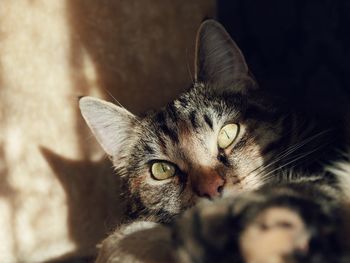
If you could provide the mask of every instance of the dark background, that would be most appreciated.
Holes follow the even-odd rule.
[[[243,51],[251,70],[262,88],[269,90],[286,98],[291,104],[304,107],[310,111],[327,110],[344,111],[344,107],[348,104],[350,90],[348,77],[350,69],[349,64],[350,54],[349,50],[350,34],[350,1],[341,0],[217,0],[218,19],[225,27]]]

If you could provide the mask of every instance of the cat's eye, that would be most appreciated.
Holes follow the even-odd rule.
[[[218,140],[217,138],[219,148],[224,149],[231,145],[234,142],[238,135],[239,131],[239,125],[237,124],[228,124],[221,128],[221,129],[218,136]]]
[[[174,176],[176,171],[174,165],[171,164],[167,162],[165,162],[159,161],[161,162],[156,162],[152,164],[151,171],[153,177],[158,180],[164,180]]]

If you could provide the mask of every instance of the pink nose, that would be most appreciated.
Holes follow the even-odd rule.
[[[201,197],[206,197],[212,199],[210,198],[218,197],[221,193],[223,189],[225,182],[224,180],[215,170],[206,168],[207,169],[200,169],[200,170],[193,174],[191,174],[191,179],[193,188],[196,193]]]

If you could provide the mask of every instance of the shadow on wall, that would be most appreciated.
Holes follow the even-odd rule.
[[[111,232],[116,225],[121,221],[117,216],[122,214],[123,208],[119,199],[120,194],[118,185],[120,185],[120,178],[114,174],[109,160],[105,159],[95,162],[70,160],[54,153],[46,148],[41,148],[41,152],[54,172],[67,194],[68,212],[68,224],[70,228],[70,234],[73,239],[78,245],[78,250],[72,253],[73,257],[86,256],[88,251],[92,256],[94,253],[94,246],[97,244],[92,244],[93,241],[97,241],[104,237],[107,233]],[[62,260],[70,258],[71,254],[60,257]],[[91,222],[103,224],[102,226],[96,226]],[[109,204],[114,201],[114,206]]]
[[[192,56],[196,29],[204,17],[213,14],[213,5],[208,1],[201,3],[181,1],[168,1],[152,0],[146,4],[135,0],[130,1],[126,4],[122,4],[118,1],[105,0],[97,2],[92,0],[79,0],[77,1],[67,1],[69,22],[71,29],[71,54],[72,76],[79,91],[86,94],[91,79],[86,79],[87,75],[79,71],[84,70],[84,57],[88,56],[94,64],[93,69],[96,73],[94,84],[106,94],[106,89],[125,107],[135,113],[139,113],[149,109],[160,107],[172,99],[192,82],[188,72],[187,63],[191,63],[190,68],[192,69],[193,61]]]
[[[317,107],[321,106],[323,110],[330,110],[337,104],[340,112],[348,102],[348,98],[344,94],[350,95],[350,86],[348,61],[350,56],[350,33],[349,22],[350,3],[345,0],[330,1],[326,0],[320,1],[289,0],[285,1],[271,0],[266,1],[252,0],[217,0],[218,19],[223,23],[242,49],[252,70],[262,87],[288,97],[293,104],[302,104],[310,111],[318,111]]]

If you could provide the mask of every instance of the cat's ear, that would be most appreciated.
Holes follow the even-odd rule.
[[[244,82],[249,82],[255,86],[255,82],[249,73],[249,70],[241,51],[223,27],[223,26],[214,20],[207,20],[202,23],[197,33],[196,46],[195,69],[195,81],[221,88],[226,88],[233,87],[234,84],[240,83],[239,87]]]
[[[125,109],[114,104],[92,97],[82,97],[79,101],[79,106],[83,117],[99,143],[108,155],[115,157],[120,156],[122,150],[126,148],[130,142],[130,138],[132,135],[134,126],[136,122],[136,116]]]

